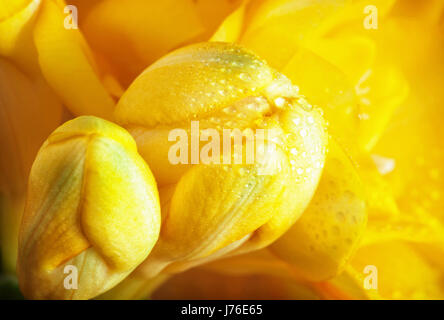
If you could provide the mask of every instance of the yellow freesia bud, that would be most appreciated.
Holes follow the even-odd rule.
[[[229,253],[251,251],[268,245],[288,229],[299,217],[305,209],[315,190],[322,170],[327,140],[322,117],[318,109],[311,107],[287,78],[273,70],[263,61],[245,49],[231,44],[211,42],[191,46],[175,51],[153,64],[136,79],[119,101],[116,111],[116,119],[128,128],[135,138],[141,154],[151,167],[161,188],[163,219],[162,234],[152,253],[140,268],[150,277],[161,272],[175,272]],[[198,122],[200,132],[214,130],[209,143],[223,140],[223,129],[256,130],[269,130],[267,138],[262,142],[256,140],[256,147],[267,149],[261,160],[235,164],[223,162],[225,153],[221,146],[210,150],[212,155],[220,151],[221,159],[213,157],[209,163],[203,162],[202,153],[210,147],[201,141],[197,147],[201,157],[185,163],[173,164],[170,160],[171,150],[178,142],[171,141],[171,131],[182,130],[187,134],[194,129],[192,121]],[[244,140],[242,147],[242,160],[248,155],[248,145]],[[273,168],[264,171],[265,167],[271,163]]]
[[[138,154],[135,142],[126,131],[114,124],[94,117],[84,116],[67,122],[52,133],[39,152],[30,173],[26,207],[23,217],[19,238],[18,276],[22,291],[27,298],[40,299],[84,299],[91,298],[111,288],[123,279],[141,262],[146,258],[158,237],[160,225],[160,208],[155,181],[147,165]],[[66,288],[66,272],[74,268],[78,273],[76,289]]]

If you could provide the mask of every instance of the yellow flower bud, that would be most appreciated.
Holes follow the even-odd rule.
[[[19,238],[18,275],[22,291],[27,298],[40,299],[84,299],[91,298],[111,288],[123,279],[139,264],[146,258],[157,239],[160,227],[160,208],[155,181],[147,165],[138,154],[135,142],[126,131],[114,124],[94,117],[83,116],[67,122],[52,133],[39,152],[30,173],[26,207],[23,217]],[[67,267],[76,269],[78,273],[77,289],[66,288]]]
[[[301,215],[311,198],[317,185],[324,162],[324,151],[327,141],[323,120],[319,110],[309,105],[287,78],[273,70],[262,60],[243,48],[230,44],[212,42],[190,46],[176,51],[157,61],[140,75],[121,98],[116,109],[116,117],[121,124],[125,125],[135,138],[141,154],[151,167],[161,188],[163,219],[162,234],[152,253],[140,268],[150,277],[164,271],[175,272],[230,253],[239,253],[258,249],[268,245],[288,229]],[[223,129],[256,130],[269,130],[267,137],[263,142],[256,140],[256,148],[263,148],[267,150],[261,159],[247,164],[248,146],[245,140],[242,145],[242,163],[222,162],[225,155],[221,145],[211,151],[220,151],[221,159],[217,158],[209,163],[203,161],[202,155],[208,146],[201,141],[197,148],[201,157],[185,163],[173,164],[169,158],[171,149],[176,144],[169,139],[172,130],[183,129],[187,134],[193,130],[193,121],[198,122],[200,133],[209,129],[216,130],[216,135],[205,141],[223,141]],[[271,163],[271,170],[263,170]]]

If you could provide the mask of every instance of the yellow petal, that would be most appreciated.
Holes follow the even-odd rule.
[[[369,152],[375,144],[386,127],[395,111],[406,98],[408,91],[408,87],[406,81],[400,71],[391,64],[383,64],[380,60],[376,60],[376,49],[375,44],[369,37],[346,35],[338,35],[330,39],[322,39],[310,42],[310,48],[317,54],[337,67],[346,74],[349,80],[354,87],[359,103],[359,134],[358,139],[361,147]]]
[[[370,156],[364,152],[355,157],[355,162],[356,162],[359,175],[363,183],[366,195],[366,200],[368,209],[369,221],[376,220],[388,220],[396,218],[400,215],[399,209],[391,187],[384,176],[392,169],[393,164],[392,160],[375,155]],[[379,169],[374,159],[378,160]]]
[[[241,6],[227,17],[212,36],[210,41],[231,42],[236,42],[240,37],[243,25],[245,12],[245,5],[241,5]]]
[[[152,296],[153,299],[296,299],[300,300],[311,299],[319,299],[320,297],[318,293],[312,286],[298,282],[293,279],[281,275],[259,274],[233,274],[216,272],[205,268],[196,268],[173,277],[157,289]],[[232,269],[236,269],[236,264],[233,264]]]
[[[443,195],[442,191],[444,187],[442,176],[444,169],[443,165],[444,161],[443,141],[444,133],[441,121],[444,115],[442,105],[444,98],[441,88],[444,66],[441,55],[443,49],[442,41],[436,41],[432,39],[442,39],[442,33],[436,28],[422,28],[416,29],[418,23],[412,24],[405,31],[407,40],[399,40],[401,46],[406,46],[408,41],[413,48],[411,53],[407,51],[404,58],[398,53],[396,58],[402,64],[410,89],[409,95],[390,122],[372,152],[381,156],[392,159],[395,165],[393,171],[385,176],[396,196],[400,210],[406,214],[422,216],[431,215],[443,222],[444,218],[442,214],[444,207]],[[401,23],[396,30],[401,31],[406,25]],[[391,33],[389,40],[396,41],[396,37]],[[414,31],[410,39],[410,31]],[[414,58],[419,54],[420,58]]]
[[[75,29],[65,29],[64,24],[65,16],[63,12],[63,6],[51,0],[47,0],[42,3],[34,30],[34,39],[42,72],[48,82],[72,113],[76,115],[95,115],[111,120],[114,106],[114,102],[103,86],[95,70],[94,62],[84,39],[79,31]]]
[[[152,298],[152,294],[170,278],[170,275],[162,274],[157,276],[153,278],[146,278],[143,273],[133,272],[121,282],[114,287],[110,290],[99,296],[95,299],[102,300],[139,300],[148,299]]]
[[[250,299],[254,298],[261,299],[341,299],[382,299],[376,290],[366,290],[363,286],[365,274],[361,273],[349,266],[342,273],[331,280],[323,282],[309,282],[305,279],[292,267],[270,253],[266,248],[259,251],[237,256],[221,259],[172,277],[155,291],[151,298],[157,299],[192,298],[200,298],[229,299],[235,297],[242,299]]]
[[[34,72],[36,71],[38,63],[36,58],[34,45],[32,39],[32,27],[42,0],[12,0],[0,4],[0,53],[1,55],[12,59],[22,67]]]
[[[401,217],[389,219],[370,219],[362,241],[363,245],[386,242],[387,241],[408,241],[408,242],[440,246],[444,248],[444,239],[443,232],[444,230],[441,224],[432,217],[414,219],[407,216],[405,217]]]
[[[7,18],[16,13],[25,7],[26,7],[29,2],[29,0],[12,0],[1,4],[0,9],[0,20],[5,20],[3,19]]]
[[[341,0],[318,1],[314,2],[310,1],[286,0],[265,0],[253,2],[250,9],[250,18],[245,33],[245,40],[261,29],[272,28],[276,28],[279,24],[281,29],[291,33],[293,38],[300,42],[309,42],[353,21],[359,21],[361,24],[364,18],[364,8],[370,4],[366,1],[362,0],[353,1]],[[396,1],[377,0],[370,3],[378,9],[378,17],[384,17]]]
[[[15,272],[15,268],[17,252],[17,242],[18,228],[24,205],[24,199],[28,175],[33,161],[41,145],[49,134],[53,130],[60,124],[62,116],[62,106],[41,76],[30,77],[17,68],[11,61],[0,57],[0,192],[3,199],[2,203],[3,209],[1,215],[2,255],[5,269],[11,272]]]
[[[438,22],[441,15],[444,9],[444,3],[439,0],[432,0],[428,1],[397,1],[393,9],[393,15],[400,16],[409,17],[413,16],[417,19],[421,21],[422,24],[433,24]]]
[[[331,278],[341,271],[355,250],[366,226],[367,219],[364,190],[355,167],[341,149],[334,142],[330,141],[325,167],[317,190],[310,204],[299,220],[280,238],[271,247],[272,251],[295,267],[301,274],[311,280],[318,281]]]
[[[299,48],[281,71],[286,75],[300,88],[300,92],[307,97],[309,101],[318,106],[324,111],[324,115],[329,124],[329,131],[346,151],[354,153],[357,145],[356,133],[359,124],[358,117],[359,110],[353,87],[348,77],[335,66],[308,50]],[[322,85],[319,84],[322,78]]]
[[[289,32],[291,30],[295,37],[302,39],[315,36],[320,34],[320,29],[327,28],[323,26],[331,25],[334,17],[339,12],[344,9],[347,1],[342,0],[334,1],[324,1],[312,2],[308,1],[268,0],[252,2],[251,16],[248,27],[245,33],[246,38],[256,31],[261,28],[268,28],[273,27],[279,24]]]
[[[349,26],[351,22],[359,24],[359,28],[363,29],[362,24],[365,17],[364,8],[368,5],[367,1],[354,1],[338,0],[310,2],[311,1],[265,0],[252,2],[248,9],[246,25],[240,43],[251,49],[268,61],[271,65],[279,70],[286,64],[300,46],[311,49],[320,46],[328,46],[336,40],[335,31]],[[372,3],[378,10],[378,18],[384,17],[390,9],[395,1],[377,1]],[[348,54],[346,49],[342,47],[342,54]],[[334,37],[329,37],[331,33]]]
[[[444,287],[442,284],[442,270],[436,265],[412,247],[405,243],[392,241],[363,247],[357,253],[352,263],[357,272],[363,272],[365,266],[370,265],[375,266],[377,271],[377,284],[378,290],[381,296],[387,299],[442,299],[444,296]]]
[[[121,124],[143,125],[149,127],[153,127],[157,125],[170,125],[181,124],[199,116],[202,118],[231,105],[242,97],[254,96],[271,84],[275,76],[270,68],[252,53],[233,45],[215,42],[210,42],[188,46],[175,51],[159,60],[144,71],[131,85],[120,100],[116,109],[116,118]],[[282,84],[280,91],[292,91],[292,88],[284,88],[286,84]]]
[[[264,194],[279,194],[285,191],[285,184],[291,182],[284,178],[289,175],[289,165],[282,162],[282,172],[278,174],[260,176],[254,167],[242,167],[237,168],[218,166],[195,166],[186,173],[177,184],[162,231],[162,239],[153,254],[144,264],[151,264],[151,259],[163,259],[168,262],[177,260],[181,262],[205,258],[228,246],[236,245],[232,250],[242,244],[251,237],[255,231],[271,220],[277,215],[295,210],[293,204],[284,204],[281,199],[269,200]],[[175,269],[174,265],[168,269]],[[281,158],[275,160],[281,162]]]
[[[196,0],[193,1],[196,8],[198,14],[205,28],[205,32],[203,34],[201,39],[205,40],[209,39],[212,34],[214,34],[216,30],[220,29],[220,26],[226,24],[224,20],[232,20],[231,16],[235,15],[238,17],[233,20],[241,18],[234,12],[239,12],[240,7],[246,2],[250,0]],[[214,41],[225,41],[220,39]]]
[[[242,36],[239,43],[251,50],[267,61],[270,65],[280,71],[290,60],[300,47],[299,41],[292,32],[288,32],[289,28],[285,25],[279,24],[273,24],[258,29]]]
[[[408,86],[406,81],[402,74],[396,69],[390,66],[383,66],[370,69],[364,74],[365,79],[363,83],[364,90],[361,94],[361,89],[357,90],[359,100],[361,105],[359,137],[359,141],[363,149],[370,151],[380,138],[386,128],[389,124],[396,110],[405,100],[408,94]]]
[[[165,0],[161,1],[151,0],[127,0],[124,5],[120,0],[107,0],[99,2],[86,11],[82,28],[88,41],[94,49],[101,53],[109,62],[113,66],[115,74],[125,88],[134,80],[136,76],[154,61],[168,52],[188,42],[203,33],[204,29],[196,8],[192,0]]]
[[[61,121],[62,109],[60,103],[42,78],[30,78],[6,59],[0,58],[0,93],[1,99],[0,120],[1,154],[0,161],[2,190],[14,194],[24,193],[28,174],[35,156],[39,148],[51,131],[55,129]]]
[[[343,272],[334,278],[328,281],[320,283],[318,284],[319,289],[323,294],[323,298],[337,300],[379,300],[383,299],[377,289],[365,289],[364,284],[365,278],[367,274],[363,272],[365,270],[356,270],[351,266],[347,266]]]
[[[376,51],[375,43],[370,38],[362,36],[352,36],[354,35],[342,36],[337,36],[331,38],[315,40],[310,43],[309,48],[315,53],[338,68],[344,73],[345,73],[352,84],[356,84],[362,76],[373,64],[375,59]]]

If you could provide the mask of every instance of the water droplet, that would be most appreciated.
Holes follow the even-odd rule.
[[[284,98],[280,97],[279,97],[275,99],[274,102],[277,107],[279,107],[279,108],[284,106],[286,102],[286,100]]]
[[[300,119],[298,116],[297,118],[293,119],[293,123],[296,125],[299,125],[301,120]]]
[[[334,226],[333,229],[334,233],[338,235],[340,234],[340,228],[338,226]]]
[[[223,109],[223,112],[227,114],[231,114],[236,112],[236,108],[232,106],[228,107],[227,107]]]
[[[249,75],[245,73],[240,73],[239,76],[240,79],[244,81],[247,81],[251,79]]]
[[[438,169],[431,169],[429,172],[429,174],[430,178],[434,180],[438,180],[439,179],[440,173]]]
[[[306,111],[311,111],[313,108],[313,106],[307,102],[304,98],[300,97],[297,101],[298,103],[301,107],[303,109]]]

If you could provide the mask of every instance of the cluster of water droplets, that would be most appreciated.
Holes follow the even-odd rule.
[[[200,120],[200,129],[213,128],[220,132],[224,130],[238,128],[247,136],[246,129],[265,129],[267,133],[267,143],[275,145],[287,154],[291,172],[295,175],[297,180],[303,181],[309,179],[323,167],[323,151],[320,145],[311,142],[312,133],[323,129],[313,113],[315,108],[299,93],[299,88],[283,75],[272,70],[262,60],[240,48],[231,46],[207,55],[203,55],[196,65],[201,71],[200,77],[202,82],[202,86],[197,86],[198,90],[188,92],[187,98],[193,110],[200,111],[191,118]],[[289,111],[293,113],[292,124],[283,126],[281,117]],[[281,163],[276,165],[279,172]],[[266,151],[263,157],[267,157]]]

